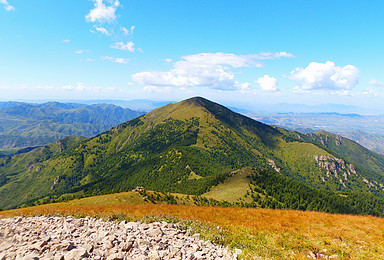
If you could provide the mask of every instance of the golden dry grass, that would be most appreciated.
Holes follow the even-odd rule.
[[[106,195],[103,199],[99,197],[89,198],[62,203],[50,204],[27,208],[0,212],[0,217],[6,217],[16,215],[30,215],[38,214],[104,215],[118,214],[129,217],[142,218],[149,215],[158,216],[171,216],[183,219],[190,219],[209,224],[212,228],[203,235],[212,240],[224,240],[224,243],[234,247],[243,249],[245,258],[252,259],[306,259],[306,255],[311,251],[327,250],[326,255],[338,255],[339,259],[379,259],[383,257],[384,247],[384,218],[368,216],[358,216],[285,210],[208,207],[194,206],[152,204],[133,204],[126,200],[128,203],[116,204],[119,200],[113,198],[118,195]],[[222,229],[214,230],[218,226],[224,227]],[[137,199],[133,196],[133,201]]]

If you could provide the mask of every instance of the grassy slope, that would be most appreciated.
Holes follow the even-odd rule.
[[[242,200],[249,203],[253,201],[249,198],[244,197],[249,191],[250,179],[246,177],[250,175],[248,172],[242,169],[234,172],[222,183],[218,185],[211,188],[209,192],[203,194],[203,196],[217,200],[232,202],[236,202]]]
[[[41,165],[42,162],[56,156],[64,151],[73,147],[85,140],[83,137],[68,137],[64,139],[47,146],[37,148],[27,153],[20,154],[16,156],[0,158],[0,195],[2,199],[1,204],[14,203],[16,198],[21,201],[27,201],[32,196],[40,194],[42,187],[52,187],[55,176],[51,175],[41,175]]]
[[[92,197],[61,203],[49,204],[28,208],[0,212],[0,217],[7,217],[22,214],[26,215],[35,214],[68,214],[80,216],[100,216],[121,217],[131,220],[151,216],[158,216],[169,219],[175,217],[186,220],[191,219],[195,222],[192,226],[206,238],[236,248],[242,248],[246,259],[307,259],[306,255],[311,251],[316,252],[326,249],[325,255],[338,255],[340,259],[381,259],[384,248],[384,231],[382,227],[384,223],[384,219],[370,216],[358,216],[284,210],[208,207],[155,204],[146,203],[135,193],[129,192],[125,193]]]
[[[42,194],[51,188],[55,176],[65,176],[56,188],[77,187],[93,183],[93,190],[105,190],[108,185],[118,190],[131,189],[139,185],[158,190],[184,190],[188,187],[195,192],[202,192],[192,187],[198,183],[207,182],[204,189],[213,179],[209,177],[234,170],[255,159],[242,145],[248,145],[234,131],[229,129],[202,106],[197,106],[193,103],[184,102],[158,109],[138,119],[115,128],[94,138],[59,157],[40,163],[41,170],[38,175],[46,180],[41,180],[38,191]],[[31,198],[39,196],[31,189],[23,189],[19,195],[19,202],[24,202],[22,195]],[[206,178],[193,178],[196,180],[184,180],[192,171],[198,175]],[[24,171],[20,173],[19,180],[28,178]],[[237,158],[246,158],[248,162],[242,162]],[[258,126],[264,127],[263,123],[254,123]],[[104,182],[98,186],[97,180],[101,180]],[[163,182],[166,186],[162,188],[159,184]],[[198,122],[191,120],[198,117]],[[182,182],[183,187],[179,186],[178,182]],[[257,155],[261,153],[253,149]],[[13,180],[17,180],[18,176],[14,176]],[[176,185],[169,182],[177,181]],[[8,189],[6,184],[2,189]],[[177,149],[184,147],[181,152]],[[157,178],[158,182],[152,182]],[[198,123],[199,129],[195,128]]]
[[[327,179],[323,182],[319,174],[326,174],[320,171],[312,159],[317,155],[329,155],[330,153],[312,143],[306,143],[292,137],[283,131],[269,126],[232,112],[224,107],[201,98],[194,98],[175,104],[171,104],[153,111],[141,117],[118,126],[62,153],[47,160],[34,163],[40,171],[30,171],[26,162],[18,163],[6,162],[0,169],[0,173],[8,173],[8,183],[0,187],[0,207],[7,208],[14,207],[31,200],[48,196],[59,196],[66,193],[77,193],[96,194],[106,192],[118,192],[130,190],[140,185],[152,190],[198,194],[204,193],[212,186],[223,180],[230,172],[247,166],[272,169],[267,161],[272,159],[283,174],[317,188],[321,187],[336,190],[354,190],[368,192],[369,188],[361,178],[355,178],[344,187],[335,179]],[[55,178],[60,178],[58,183],[51,191]],[[11,191],[16,201],[9,196]],[[11,169],[18,169],[17,173]]]

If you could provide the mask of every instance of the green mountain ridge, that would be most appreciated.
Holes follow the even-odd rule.
[[[46,145],[69,136],[81,136],[90,137],[107,130],[116,125],[142,115],[142,112],[134,111],[116,106],[107,104],[87,105],[71,103],[65,103],[51,102],[40,104],[35,104],[11,102],[5,102],[0,109],[0,148],[20,148]]]
[[[44,198],[59,199],[69,195],[87,195],[127,191],[141,185],[151,190],[199,195],[203,194],[226,179],[233,171],[247,167],[279,173],[315,189],[326,189],[332,192],[361,192],[378,196],[384,198],[384,194],[382,189],[384,172],[380,166],[369,164],[367,169],[353,161],[353,157],[341,156],[308,136],[267,125],[233,112],[226,108],[203,98],[196,97],[174,104],[170,104],[154,110],[147,114],[117,126],[105,132],[62,151],[51,155],[44,160],[36,160],[32,163],[20,162],[21,157],[29,156],[34,150],[28,153],[0,159],[0,176],[4,180],[0,186],[0,208],[12,208]],[[31,171],[31,164],[37,170]]]

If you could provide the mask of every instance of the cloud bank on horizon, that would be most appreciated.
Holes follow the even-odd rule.
[[[351,20],[350,31],[348,23],[344,24],[345,34],[336,29],[335,23],[340,21],[334,19],[326,5],[317,11],[312,3],[293,2],[291,7],[279,6],[269,3],[248,3],[247,11],[231,1],[213,1],[202,8],[199,0],[193,6],[183,7],[182,3],[171,7],[167,1],[162,4],[155,1],[133,3],[125,0],[90,0],[77,6],[82,11],[71,14],[64,9],[73,7],[74,0],[61,4],[62,11],[50,10],[59,17],[55,25],[65,28],[59,41],[63,46],[50,47],[62,50],[62,70],[70,72],[68,77],[58,77],[39,83],[26,77],[0,76],[0,89],[12,99],[20,89],[34,91],[44,89],[52,94],[69,97],[89,94],[93,97],[103,97],[107,91],[109,98],[131,98],[157,97],[161,99],[183,98],[192,95],[215,97],[222,99],[255,100],[301,101],[316,102],[321,97],[337,96],[351,103],[367,98],[384,97],[383,75],[375,73],[379,60],[370,65],[364,58],[370,49],[358,50],[359,43],[349,42],[354,55],[338,55],[343,50],[344,38],[359,30]],[[11,41],[17,41],[35,30],[37,44],[31,51],[44,50],[43,46],[38,49],[39,40],[42,46],[47,42],[53,44],[51,39],[60,37],[60,30],[53,31],[47,26],[38,33],[33,23],[23,30],[13,26],[14,33],[10,30],[3,35]],[[37,14],[42,11],[30,4],[22,5],[10,0],[0,0],[4,13],[0,15],[0,23],[5,24],[7,18],[25,27],[28,18],[21,17],[32,7]],[[288,7],[293,9],[299,6],[311,13],[311,19],[300,13],[294,19],[285,13]],[[36,76],[44,80],[43,71],[50,73],[51,64],[47,63],[40,66],[29,66]],[[16,75],[20,66],[5,64],[9,57],[0,62],[0,66],[7,67],[3,75]],[[24,40],[14,46],[0,46],[1,54],[7,54],[3,51],[10,48],[16,53],[22,48],[29,48]],[[329,23],[316,18],[325,10],[331,14]],[[55,19],[40,14],[38,24],[47,24]],[[71,16],[77,24],[66,25],[61,13]],[[257,10],[264,10],[258,15],[243,21],[240,15],[250,15]],[[325,40],[321,41],[318,35],[323,36],[333,35],[334,44],[330,44]],[[307,35],[299,41],[291,41],[305,29]],[[218,7],[220,3],[222,14],[209,12],[212,7]],[[381,53],[375,44],[371,52]],[[346,6],[335,5],[335,12]],[[234,13],[237,24],[228,15]],[[319,23],[324,27],[324,31],[316,28]],[[19,63],[24,63],[23,57],[18,55]],[[355,14],[341,13],[346,18]],[[30,61],[27,54],[24,61]],[[59,3],[51,3],[51,8]],[[307,28],[314,28],[313,33]],[[53,70],[51,74],[59,75]],[[43,51],[39,55],[45,55]]]

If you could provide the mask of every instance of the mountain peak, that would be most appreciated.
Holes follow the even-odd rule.
[[[190,105],[200,107],[202,107],[213,113],[220,111],[224,111],[233,113],[235,113],[226,107],[217,103],[202,97],[198,96],[196,96],[179,102],[180,105]]]
[[[205,98],[198,96],[195,97],[193,97],[180,102],[181,103],[192,104],[196,105],[203,106],[210,103],[215,103]]]

